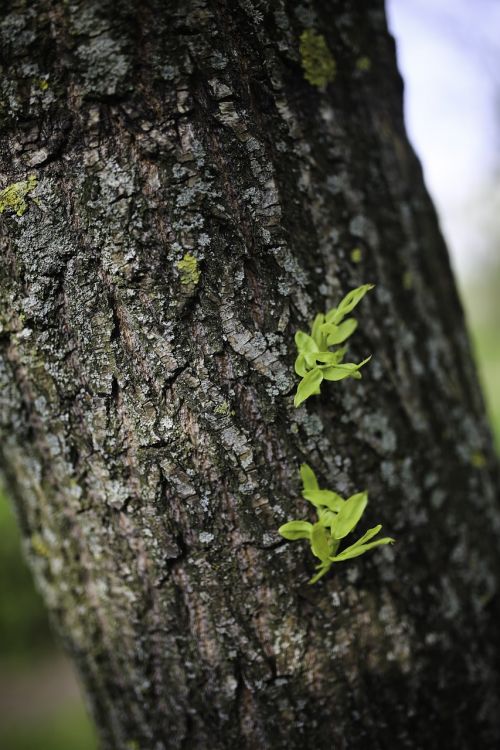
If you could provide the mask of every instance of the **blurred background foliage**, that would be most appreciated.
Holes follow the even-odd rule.
[[[71,667],[61,654],[50,629],[48,619],[40,597],[34,588],[31,576],[22,557],[19,533],[15,517],[4,493],[0,491],[0,749],[9,750],[95,750],[97,746],[93,731],[82,702]]]
[[[19,539],[19,535],[14,516],[3,492],[0,498],[0,588],[2,595],[0,602],[0,662],[3,671],[21,669],[46,654],[52,646],[52,640],[46,615],[39,597],[32,591],[31,575],[22,561]]]
[[[497,451],[500,455],[500,300],[500,262],[493,266],[486,264],[481,274],[462,291],[462,298],[466,304],[468,316],[469,328],[475,352],[477,363],[496,444]]]
[[[457,275],[496,442],[500,448],[500,252],[500,162],[497,156],[500,133],[500,38],[495,30],[500,27],[500,4],[495,0],[439,0],[388,0],[389,22],[397,40],[399,64],[405,81],[405,109],[410,136],[423,162],[427,182],[436,203]],[[15,518],[5,497],[0,491],[0,748],[11,750],[96,750],[97,742],[80,697],[76,678],[51,634],[46,613],[23,560]]]

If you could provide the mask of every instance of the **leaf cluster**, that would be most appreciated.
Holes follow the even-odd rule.
[[[370,356],[358,364],[343,361],[347,348],[342,346],[357,328],[357,321],[354,317],[345,318],[357,305],[369,290],[374,289],[374,284],[365,284],[350,291],[337,306],[326,313],[318,313],[313,321],[310,335],[299,330],[294,337],[298,352],[295,364],[295,371],[301,378],[294,399],[294,405],[297,407],[310,396],[319,393],[322,380],[338,381],[348,377],[361,379],[360,368],[370,360]]]
[[[302,496],[315,507],[318,519],[314,524],[307,521],[291,521],[281,526],[278,531],[287,540],[308,539],[313,553],[321,562],[316,566],[317,573],[310,579],[309,584],[314,584],[329,571],[332,565],[361,555],[373,548],[395,542],[390,536],[373,540],[382,528],[380,524],[368,530],[355,542],[339,552],[341,541],[355,529],[365,510],[368,500],[368,492],[359,492],[346,499],[329,489],[320,489],[315,473],[307,464],[302,464],[300,471],[303,487]]]

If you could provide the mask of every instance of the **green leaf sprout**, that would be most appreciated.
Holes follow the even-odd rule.
[[[315,507],[318,519],[314,525],[307,521],[291,521],[281,526],[278,530],[279,534],[288,540],[308,539],[313,553],[320,561],[316,568],[317,572],[308,582],[314,584],[329,571],[333,564],[357,557],[378,546],[392,543],[396,541],[388,536],[371,541],[380,531],[382,526],[378,525],[368,530],[355,542],[339,552],[340,541],[354,531],[364,512],[368,501],[368,492],[359,492],[346,499],[331,490],[320,488],[313,470],[306,464],[302,464],[300,472],[303,485],[302,496]]]
[[[357,364],[343,361],[347,347],[339,347],[353,334],[357,327],[357,322],[355,318],[344,319],[357,305],[369,290],[374,288],[374,284],[365,284],[350,291],[342,300],[338,306],[325,313],[318,313],[313,321],[310,334],[298,330],[295,337],[298,354],[295,363],[295,371],[301,378],[294,399],[294,404],[296,408],[309,397],[320,393],[320,387],[323,380],[338,381],[348,377],[361,379],[360,368],[368,362],[370,357]]]

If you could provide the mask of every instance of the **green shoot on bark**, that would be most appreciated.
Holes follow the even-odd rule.
[[[317,572],[308,582],[314,584],[329,571],[333,564],[357,557],[378,546],[394,543],[395,540],[389,537],[374,539],[382,528],[380,524],[368,530],[355,542],[339,551],[341,541],[353,531],[362,517],[368,501],[368,492],[359,492],[346,499],[331,490],[320,488],[313,470],[306,464],[302,464],[300,472],[303,485],[302,496],[315,507],[318,520],[313,524],[307,521],[291,521],[281,526],[278,530],[279,534],[288,540],[308,539],[312,552],[320,561],[316,568]]]
[[[295,371],[301,378],[294,399],[294,405],[297,407],[311,395],[319,394],[322,381],[338,381],[348,377],[361,379],[360,368],[370,360],[370,356],[358,364],[343,361],[347,348],[342,346],[357,328],[357,320],[351,317],[344,320],[345,316],[353,310],[369,290],[374,289],[374,284],[365,284],[350,291],[337,306],[326,313],[318,313],[313,321],[310,334],[298,330],[295,337],[298,354],[295,363]]]

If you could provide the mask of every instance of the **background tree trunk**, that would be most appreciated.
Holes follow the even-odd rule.
[[[17,506],[28,555],[51,614],[80,669],[105,748],[153,750],[287,748],[496,748],[500,740],[498,666],[499,511],[497,469],[447,252],[402,120],[402,88],[381,2],[254,0],[82,0],[21,2],[3,2],[2,124],[7,135],[1,160],[2,186],[38,176],[18,214],[6,208],[2,216],[0,373],[1,463]],[[369,488],[368,523],[381,521],[398,545],[340,565],[316,587],[306,586],[314,562],[305,544],[283,542],[275,531],[284,521],[303,516],[298,467],[307,459],[326,485],[344,494]],[[352,340],[352,358],[374,353],[362,381],[326,385],[321,396],[294,410],[293,332],[351,288],[367,281],[378,285],[359,307],[360,330]],[[298,47],[305,29],[324,34],[337,66],[335,80],[321,88],[306,81]]]

